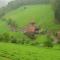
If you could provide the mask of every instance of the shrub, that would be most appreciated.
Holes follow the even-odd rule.
[[[17,39],[13,36],[11,36],[11,43],[17,43]]]
[[[53,47],[53,39],[49,36],[47,36],[47,40],[44,42],[44,46],[47,47]]]
[[[10,36],[9,33],[5,33],[7,32],[0,34],[0,41],[7,42],[11,41],[10,40]]]
[[[0,34],[0,41],[3,41],[3,36],[4,35]]]

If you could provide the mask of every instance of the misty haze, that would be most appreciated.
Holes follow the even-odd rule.
[[[9,2],[13,0],[0,0],[0,7],[3,7],[7,5],[8,3]]]

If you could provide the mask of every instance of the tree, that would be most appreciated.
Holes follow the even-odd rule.
[[[54,6],[55,16],[56,21],[60,22],[60,0],[55,0]]]

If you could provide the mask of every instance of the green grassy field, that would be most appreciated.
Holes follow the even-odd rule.
[[[60,46],[52,48],[40,48],[32,46],[20,45],[13,44],[9,43],[0,43],[0,60],[60,60],[60,47],[59,49]]]

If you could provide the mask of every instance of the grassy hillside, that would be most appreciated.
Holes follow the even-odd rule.
[[[0,60],[52,60],[50,59],[55,60],[60,60],[60,49],[59,48],[60,46],[56,47],[58,48],[54,47],[56,48],[50,48],[52,49],[48,48],[50,49],[46,48],[38,48],[33,46],[19,45],[8,43],[0,43]]]
[[[45,29],[54,30],[52,31],[59,30],[60,28],[60,24],[58,24],[54,23],[54,13],[51,5],[25,5],[27,6],[23,6],[17,9],[10,12],[3,17],[3,18],[7,20],[11,19],[15,21],[18,25],[19,27],[24,28],[24,26],[25,26],[30,22],[33,20],[33,16],[36,23],[38,26],[39,24],[41,28]],[[9,32],[10,34],[10,28],[8,28],[7,23],[7,21],[4,21],[0,20],[0,33],[3,32]],[[12,32],[11,35],[13,35],[19,39],[26,38],[23,34],[23,33],[16,32]],[[39,35],[37,38],[38,42],[41,42],[47,40],[47,36],[45,35]]]
[[[24,26],[25,26],[30,22],[32,21],[33,17],[34,17],[35,22],[36,20],[37,25],[38,25],[42,26],[40,27],[46,29],[47,28],[53,30],[53,31],[58,30],[60,29],[60,24],[55,24],[54,21],[54,13],[51,5],[25,5],[27,6],[24,6],[12,11],[5,15],[4,18],[8,20],[9,19],[11,19],[15,21],[18,25],[20,27],[24,28]],[[8,32],[9,30],[10,29],[6,26],[4,27],[8,28]],[[5,23],[4,23],[5,25],[7,24]],[[25,10],[24,8],[25,7]],[[3,26],[3,25],[2,24],[2,26]],[[2,28],[2,30],[3,30],[3,29]]]
[[[14,10],[13,11],[8,13],[8,14],[4,16],[4,18],[9,19],[10,18],[16,21],[17,24],[21,27],[28,24],[30,21],[31,23],[33,16],[37,24],[41,26],[42,28],[46,28],[54,30],[59,29],[60,29],[59,27],[60,27],[59,23],[58,25],[54,23],[54,13],[51,5],[27,5],[29,6],[24,6],[18,9]],[[26,7],[26,9],[23,8]]]

